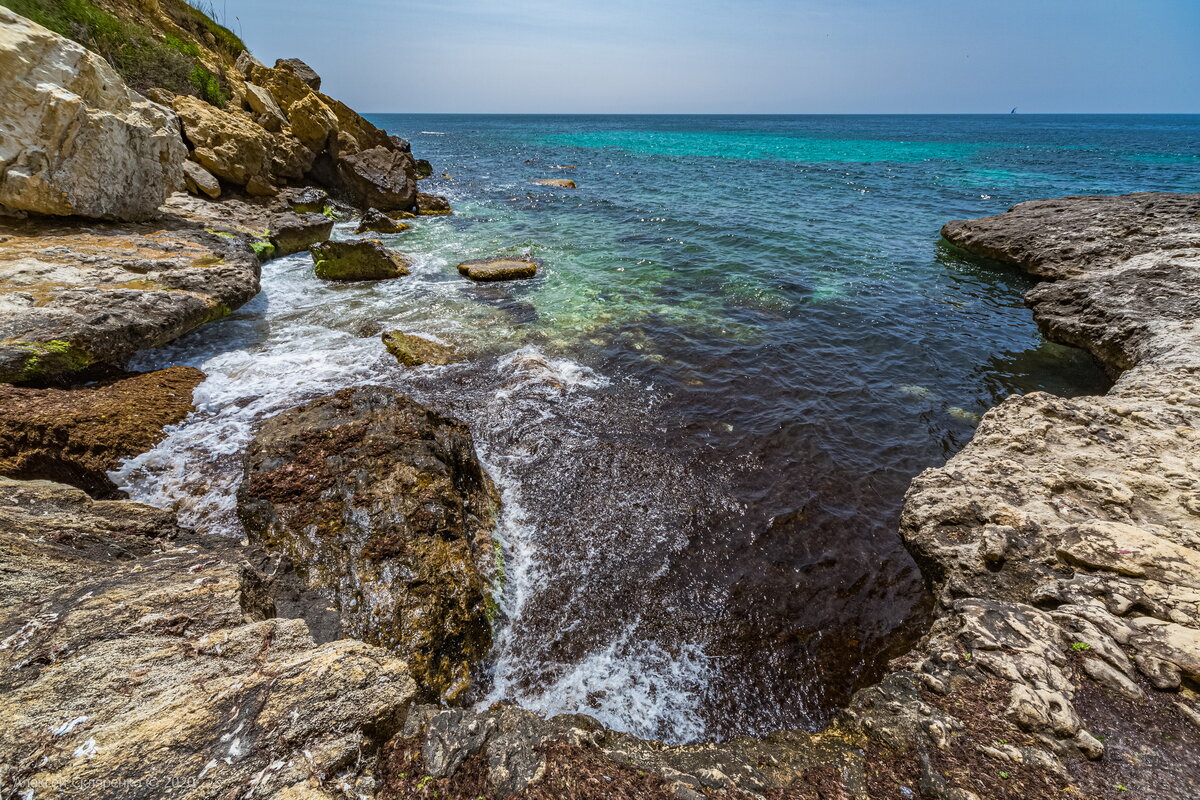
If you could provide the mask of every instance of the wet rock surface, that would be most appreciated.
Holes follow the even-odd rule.
[[[409,263],[405,256],[388,248],[378,239],[360,239],[356,240],[322,242],[312,247],[316,276],[325,280],[338,281],[352,281],[375,280],[399,277],[409,274]]]
[[[371,210],[364,214],[356,230],[357,234],[372,232],[387,234],[393,234],[409,229],[409,226],[379,211]]]
[[[381,338],[388,351],[404,366],[413,367],[427,365],[443,366],[464,360],[453,347],[416,335],[408,334],[398,330],[383,333]]]
[[[181,422],[192,410],[192,391],[205,377],[201,371],[187,367],[175,367],[71,390],[23,388],[0,384],[0,474],[13,478],[51,480],[76,486],[98,497],[114,496],[118,490],[105,473],[116,469],[123,460],[148,451],[165,436],[164,427]]]
[[[538,263],[532,260],[510,259],[485,259],[465,262],[458,266],[458,270],[461,275],[475,281],[482,282],[490,282],[505,281],[534,278],[538,270]]]
[[[476,459],[470,434],[463,424],[437,415],[395,391],[377,386],[345,390],[267,420],[247,451],[245,480],[239,493],[239,513],[252,540],[289,559],[311,587],[324,593],[340,613],[343,634],[387,647],[409,660],[414,676],[426,692],[449,701],[461,697],[470,685],[474,665],[484,657],[491,642],[489,591],[484,574],[495,558],[490,532],[498,506],[496,491]]]
[[[334,220],[320,213],[286,213],[276,216],[270,223],[270,239],[276,250],[275,255],[280,257],[308,250],[315,244],[327,241],[333,230]]]

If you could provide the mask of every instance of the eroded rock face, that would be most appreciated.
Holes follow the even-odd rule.
[[[472,667],[490,647],[489,594],[483,571],[494,557],[490,532],[498,504],[497,493],[475,457],[471,436],[463,424],[434,414],[403,395],[380,386],[345,390],[276,416],[265,423],[246,453],[246,476],[239,494],[239,513],[252,540],[292,561],[311,587],[324,592],[339,611],[344,634],[388,648],[408,660],[415,678],[431,695],[454,700],[469,687]]]
[[[409,274],[409,262],[405,256],[388,248],[379,239],[361,239],[342,241],[328,241],[313,245],[312,249],[316,276],[325,280],[346,281],[376,280],[399,277]]]
[[[23,479],[35,478],[71,484],[99,497],[114,496],[116,487],[105,473],[117,469],[123,460],[148,451],[165,436],[164,427],[181,423],[193,409],[191,399],[194,388],[205,379],[204,373],[191,367],[176,367],[73,390],[19,388],[0,383],[0,475]]]
[[[381,338],[386,348],[402,365],[412,367],[427,365],[443,366],[464,360],[454,348],[417,335],[407,334],[399,330],[383,332]]]
[[[74,215],[117,220],[141,220],[155,216],[168,194],[183,187],[182,164],[187,152],[179,135],[174,115],[132,91],[102,57],[4,8],[0,8],[0,105],[4,110],[5,127],[0,137],[0,207],[52,215]]]
[[[340,157],[329,172],[328,182],[335,186],[346,201],[360,209],[374,208],[382,210],[409,210],[415,207],[417,200],[415,168],[410,154],[379,146]]]
[[[409,226],[381,212],[373,210],[365,212],[356,230],[358,234],[372,232],[386,234],[393,234],[409,229]]]
[[[173,106],[180,118],[184,133],[193,149],[192,157],[209,172],[234,184],[245,186],[253,179],[269,177],[271,140],[270,134],[245,113],[220,110],[197,98],[181,95],[175,98]]]
[[[334,225],[334,220],[320,213],[285,213],[274,218],[271,223],[271,240],[276,248],[275,256],[284,256],[308,250],[312,245],[328,240]]]
[[[53,483],[0,480],[0,591],[5,598],[0,620],[0,783],[17,796],[67,798],[231,797],[252,785],[261,796],[321,798],[373,792],[375,753],[399,729],[416,690],[404,663],[379,648],[351,640],[315,645],[303,620],[275,618],[270,578],[246,564],[235,543],[179,530],[170,513],[126,501],[94,502],[81,491]]]

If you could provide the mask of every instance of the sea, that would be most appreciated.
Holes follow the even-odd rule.
[[[371,121],[408,141],[435,169],[421,190],[449,197],[454,215],[419,218],[386,242],[415,261],[410,277],[344,285],[318,280],[307,253],[271,261],[263,269],[263,293],[229,317],[135,359],[136,369],[194,364],[209,375],[196,391],[197,410],[153,450],[124,464],[113,477],[133,498],[177,510],[183,522],[211,535],[243,536],[234,510],[243,449],[263,418],[348,385],[385,384],[467,422],[505,504],[497,529],[505,564],[492,578],[499,603],[493,652],[481,671],[474,703],[509,701],[546,714],[581,712],[635,735],[675,742],[709,741],[788,728],[817,729],[925,630],[932,601],[897,532],[903,495],[914,475],[944,463],[968,442],[982,415],[1011,394],[1042,391],[1069,396],[1105,392],[1110,380],[1087,353],[1043,339],[1021,299],[1034,281],[1010,268],[965,257],[938,236],[945,221],[1000,213],[1023,200],[1064,195],[1200,190],[1200,116],[521,116],[376,114]],[[383,349],[379,333],[396,328],[457,346],[470,359],[448,367],[401,368]],[[461,278],[455,267],[465,259],[534,256],[543,267],[533,280],[481,286]],[[572,179],[575,190],[534,184],[548,178]],[[354,236],[350,221],[334,237]]]

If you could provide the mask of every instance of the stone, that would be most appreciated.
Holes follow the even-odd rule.
[[[376,210],[372,209],[366,211],[356,229],[357,234],[372,232],[386,234],[393,234],[408,230],[410,226]]]
[[[19,388],[0,383],[0,474],[13,478],[51,480],[79,487],[98,497],[118,496],[117,488],[106,473],[117,469],[122,461],[148,451],[166,436],[164,428],[182,422],[193,409],[191,399],[194,388],[205,379],[204,373],[191,367],[174,367],[72,390]]]
[[[102,57],[4,8],[0,8],[0,105],[4,110],[4,130],[0,140],[0,205],[13,210],[50,215],[73,215],[114,220],[142,220],[154,217],[169,194],[184,186],[183,163],[187,151],[179,136],[174,114],[130,90]]]
[[[338,784],[363,780],[382,745],[399,730],[417,689],[404,663],[380,648],[349,640],[316,645],[304,620],[275,618],[271,580],[248,564],[236,542],[197,536],[177,527],[169,512],[125,501],[93,501],[81,491],[57,484],[0,480],[0,594],[0,630],[9,635],[0,654],[0,775],[7,786],[27,785],[36,795],[78,799],[127,797],[151,775],[165,784],[191,787],[189,797],[230,797],[252,785],[265,796],[334,791]]]
[[[433,173],[433,168],[430,162],[425,159],[415,159],[415,168],[418,179],[426,179],[432,177]]]
[[[219,199],[221,192],[221,188],[218,179],[197,163],[189,159],[183,162],[183,168],[187,189],[190,193],[198,195],[202,194],[212,199]]]
[[[411,155],[382,147],[375,147],[339,159],[332,171],[332,188],[348,203],[361,210],[373,208],[385,211],[396,210],[406,211],[415,207],[417,200],[415,170]]]
[[[306,85],[315,91],[319,91],[321,84],[321,78],[310,66],[298,58],[278,59],[274,65],[276,69],[284,69],[294,74]]]
[[[442,196],[421,193],[417,195],[417,213],[421,215],[447,215],[452,213],[452,209],[448,200]]]
[[[324,593],[339,611],[344,634],[383,646],[406,659],[418,684],[431,696],[450,701],[461,696],[470,684],[472,668],[490,648],[489,593],[482,569],[494,559],[491,531],[498,508],[498,495],[476,457],[467,426],[433,413],[398,392],[380,387],[361,387],[335,393],[279,415],[265,422],[245,455],[245,478],[239,493],[239,512],[251,540],[297,564],[309,586]]]
[[[317,187],[308,186],[295,191],[293,195],[288,198],[288,202],[292,210],[297,213],[323,213],[330,205],[329,195],[323,190]]]
[[[288,111],[292,134],[304,145],[315,153],[324,152],[338,133],[338,121],[333,111],[313,93],[291,104]]]
[[[375,280],[399,277],[409,274],[409,263],[406,257],[386,247],[378,239],[358,239],[345,241],[329,241],[314,245],[311,249],[315,264],[315,275],[326,280],[351,281]]]
[[[246,91],[246,105],[257,115],[256,120],[268,131],[278,133],[289,121],[269,90],[252,83],[245,83]]]
[[[207,170],[219,178],[244,187],[254,178],[270,179],[270,153],[273,142],[270,134],[242,111],[222,111],[197,98],[181,95],[174,99],[173,106],[181,120],[185,136],[193,148],[191,157]]]
[[[1067,532],[1057,551],[1057,556],[1065,562],[1089,568],[1110,571],[1135,577],[1148,578],[1200,590],[1200,551],[1172,542],[1143,529],[1119,522],[1096,520],[1075,527]]]
[[[277,216],[272,220],[270,228],[270,238],[276,249],[275,256],[281,257],[308,250],[315,244],[327,241],[333,230],[334,220],[320,213],[308,213],[302,214],[286,213]]]
[[[259,262],[251,247],[252,236],[219,227],[224,223],[211,218],[195,224],[173,215],[169,224],[94,224],[84,227],[48,219],[0,224],[0,382],[60,382],[96,365],[120,366],[140,349],[160,346],[228,313],[253,297],[259,289]],[[202,209],[213,209],[218,216],[228,215],[230,207],[178,194]]]
[[[534,278],[538,270],[538,263],[533,260],[507,259],[485,259],[464,262],[457,267],[460,274],[472,280],[482,282],[504,281]]]
[[[552,178],[550,179],[537,179],[532,182],[538,185],[566,189],[575,189],[578,187],[573,179],[564,179]]]
[[[325,94],[319,94],[320,99],[333,111],[338,121],[340,136],[345,137],[338,151],[339,156],[351,155],[358,152],[378,147],[403,153],[409,152],[408,148],[396,142],[393,138],[343,103]]]
[[[463,360],[454,348],[422,337],[395,330],[382,333],[381,339],[388,351],[404,366],[413,367],[428,365],[443,366],[459,362]]]

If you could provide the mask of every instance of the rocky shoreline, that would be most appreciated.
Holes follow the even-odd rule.
[[[267,68],[244,52],[218,65],[238,106],[223,108],[192,95],[136,94],[97,56],[0,8],[0,96],[32,106],[49,70],[82,99],[57,141],[74,147],[0,149],[0,201],[15,218],[0,224],[0,469],[0,639],[0,798],[711,797],[744,793],[762,797],[973,800],[1075,796],[1185,798],[1200,796],[1200,250],[1200,195],[1147,194],[1032,201],[996,217],[947,224],[942,235],[954,247],[1045,279],[1026,298],[1048,338],[1088,349],[1116,379],[1106,396],[1065,399],[1042,393],[1011,397],[985,415],[971,443],[945,465],[916,477],[905,500],[900,533],[937,599],[930,632],[875,685],[861,690],[828,729],[674,747],[609,730],[583,714],[546,719],[512,706],[458,708],[490,643],[491,587],[504,578],[490,536],[499,501],[463,427],[382,386],[346,390],[269,419],[250,448],[239,504],[251,541],[218,540],[181,528],[171,513],[120,499],[105,472],[146,448],[191,410],[191,390],[204,376],[183,368],[133,377],[119,370],[128,357],[218,319],[257,294],[261,261],[328,240],[334,215],[361,213],[365,230],[402,229],[398,215],[448,212],[445,200],[417,192],[421,166],[407,147],[320,91],[320,77],[295,59]],[[402,256],[371,240],[327,251],[329,279],[402,277]],[[440,363],[458,357],[393,331],[383,341],[403,363]],[[108,164],[139,192],[113,194],[87,137],[106,133],[124,149]],[[538,272],[534,261],[463,265],[467,279],[527,278]],[[375,259],[338,272],[336,249]]]

